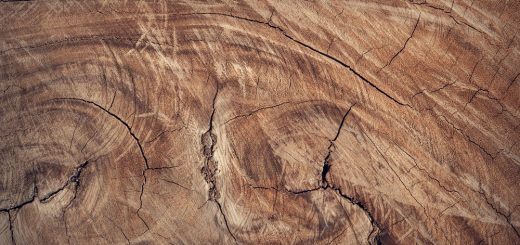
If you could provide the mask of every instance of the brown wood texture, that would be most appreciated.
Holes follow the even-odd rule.
[[[520,244],[520,36],[520,2],[483,0],[402,1],[52,1],[1,1],[0,11],[0,244],[431,244]]]

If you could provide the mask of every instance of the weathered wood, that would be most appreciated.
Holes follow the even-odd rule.
[[[0,244],[169,244],[261,244],[346,244],[369,243],[400,244],[520,244],[520,130],[520,38],[520,3],[516,1],[248,1],[244,2],[150,1],[50,1],[0,1]]]

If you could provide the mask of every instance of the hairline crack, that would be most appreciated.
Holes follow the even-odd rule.
[[[399,105],[411,108],[413,108],[408,104],[400,101],[393,97],[362,75],[356,70],[351,66],[335,57],[324,52],[299,40],[288,34],[285,30],[278,26],[273,23],[271,19],[267,21],[262,21],[250,18],[238,16],[236,15],[223,13],[213,12],[199,12],[195,13],[176,14],[181,16],[200,15],[212,15],[223,16],[265,25],[278,31],[287,38],[296,43],[322,56],[347,69],[357,77],[371,87],[375,89],[386,97],[390,99]]]

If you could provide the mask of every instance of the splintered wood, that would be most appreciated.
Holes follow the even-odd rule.
[[[0,244],[481,244],[520,244],[520,36],[520,1],[402,1],[136,1],[0,1]]]

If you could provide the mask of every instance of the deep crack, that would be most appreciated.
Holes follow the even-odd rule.
[[[84,163],[77,168],[74,175],[70,178],[70,182],[74,183],[74,195],[72,199],[69,203],[69,205],[74,201],[77,196],[77,192],[80,187],[81,183],[80,178],[83,170],[89,163],[88,161]]]
[[[0,211],[8,213],[10,222],[9,226],[12,238],[13,244],[16,244],[14,236],[14,228],[12,222],[14,221],[14,217],[11,215],[11,211],[20,209],[24,206],[33,202],[37,200],[42,203],[46,203],[53,199],[54,197],[72,183],[74,184],[74,193],[73,197],[63,209],[63,218],[66,211],[75,199],[77,195],[78,188],[80,187],[81,179],[80,179],[82,171],[85,169],[90,162],[87,161],[77,167],[71,177],[67,180],[63,186],[41,198],[37,197],[39,192],[35,181],[31,198],[15,206],[7,208],[1,209]],[[66,231],[68,234],[68,228],[65,220],[65,225]]]
[[[75,168],[75,169],[72,175],[67,180],[62,187],[58,188],[58,189],[47,194],[39,200],[41,201],[39,202],[45,203],[51,201],[55,196],[66,188],[69,184],[74,183],[76,184],[74,185],[79,185],[80,181],[80,177],[81,173],[83,170],[89,163],[89,161],[87,161]]]
[[[206,182],[209,186],[208,197],[209,200],[214,201],[218,199],[220,195],[216,186],[216,179],[215,175],[218,170],[218,164],[215,160],[213,156],[217,139],[216,135],[213,132],[213,123],[215,112],[215,105],[219,90],[218,83],[216,89],[212,102],[212,112],[210,118],[208,129],[201,137],[201,142],[203,147],[202,152],[205,159],[204,164],[201,170],[201,174],[202,173]]]
[[[32,203],[38,196],[38,189],[36,183],[34,183],[33,188],[33,192],[30,198],[16,205],[9,207],[0,209],[0,211],[4,212],[8,212],[10,211],[19,209],[28,204]]]
[[[312,189],[295,192],[289,191],[294,194],[300,194],[321,189],[325,190],[329,189],[333,190],[338,193],[341,197],[347,200],[352,204],[360,208],[365,214],[369,220],[372,225],[372,229],[367,239],[369,243],[375,242],[374,243],[378,244],[381,242],[379,240],[382,235],[384,231],[365,205],[356,199],[347,195],[341,191],[340,187],[335,186],[327,181],[327,176],[330,171],[332,166],[330,162],[331,160],[331,156],[335,146],[335,142],[338,138],[346,121],[346,120],[352,109],[356,104],[350,106],[346,113],[344,115],[341,121],[335,136],[331,141],[330,139],[330,144],[328,148],[328,152],[324,160],[323,167],[321,175],[321,182],[319,187]],[[375,232],[374,241],[370,241],[370,239]]]
[[[335,136],[331,141],[330,139],[330,144],[328,147],[328,152],[323,162],[323,166],[321,176],[321,183],[320,185],[325,188],[330,185],[329,184],[326,177],[331,168],[330,159],[331,161],[331,155],[334,150],[335,146],[335,142],[339,136],[344,125],[347,117],[350,113],[352,109],[356,104],[355,102],[354,104],[350,106],[346,113],[343,116]]]
[[[14,236],[13,217],[11,215],[10,211],[7,211],[9,222],[9,227],[11,238],[12,244],[15,245],[16,245],[15,237]]]
[[[229,233],[232,237],[236,244],[237,240],[236,237],[234,235],[231,231],[229,226],[228,221],[223,211],[221,204],[217,201],[215,200],[216,203],[223,217],[225,225]]]
[[[201,136],[202,152],[205,159],[201,172],[203,176],[205,181],[208,185],[208,201],[212,201],[216,203],[223,218],[225,226],[228,232],[233,239],[236,244],[237,240],[235,236],[231,231],[228,220],[225,214],[221,204],[219,201],[220,195],[219,191],[217,187],[216,179],[216,175],[218,171],[218,162],[214,158],[215,146],[217,142],[217,136],[213,132],[214,126],[213,126],[216,109],[216,103],[219,92],[219,86],[218,81],[216,84],[215,93],[212,100],[212,111],[211,113],[207,131]],[[210,75],[206,81],[209,82]]]

